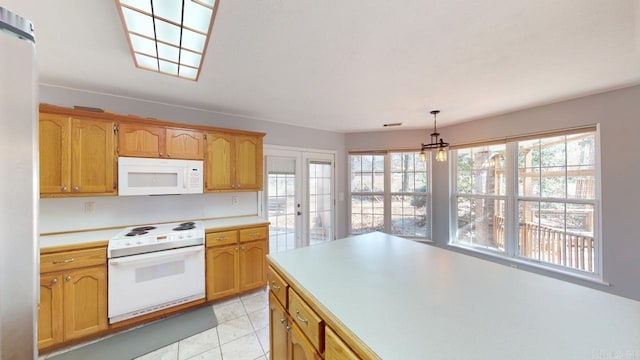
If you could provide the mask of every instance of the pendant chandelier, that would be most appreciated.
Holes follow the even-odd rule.
[[[422,161],[426,161],[426,155],[425,150],[432,150],[437,149],[436,157],[436,161],[443,162],[447,160],[447,154],[446,150],[449,144],[439,137],[441,135],[437,131],[436,120],[436,116],[441,112],[438,110],[433,110],[429,112],[434,116],[434,126],[433,131],[430,135],[430,143],[426,144],[423,143],[421,149],[421,153],[420,153]]]

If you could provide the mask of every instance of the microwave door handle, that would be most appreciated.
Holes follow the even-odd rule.
[[[188,167],[185,167],[184,170],[183,185],[183,189],[187,189],[187,182],[189,181],[188,174]]]

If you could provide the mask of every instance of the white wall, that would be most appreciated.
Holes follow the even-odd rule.
[[[640,136],[640,85],[549,105],[537,107],[512,113],[440,128],[440,132],[446,141],[457,144],[521,134],[525,134],[599,123],[601,131],[602,213],[603,277],[611,286],[600,285],[527,266],[522,268],[592,287],[605,291],[640,300],[640,245],[637,215],[640,202],[640,166],[636,165],[640,157],[638,143]],[[449,239],[449,172],[448,163],[434,163],[433,170],[433,237],[437,246],[461,252],[466,251],[446,246]],[[394,131],[348,134],[346,140],[347,150],[368,150],[374,143],[376,149],[416,147],[428,140],[429,129],[422,131]],[[494,258],[465,252],[499,262],[505,262]],[[446,109],[442,109],[441,119],[446,117]],[[424,122],[430,124],[426,117]]]
[[[257,215],[257,193],[240,193],[187,195],[156,197],[108,197],[40,199],[40,233],[98,228],[164,221],[178,221],[193,218],[211,218],[235,215]],[[345,168],[345,135],[343,134],[233,116],[177,106],[50,86],[40,85],[40,102],[67,107],[78,105],[101,108],[105,110],[121,114],[129,114],[188,124],[205,125],[227,128],[262,132],[266,133],[264,144],[324,150],[332,150],[337,152],[336,163],[337,192],[345,192],[345,175],[341,170]],[[339,201],[337,208],[337,237],[344,237],[346,233],[345,208],[344,201]],[[84,202],[95,202],[96,212],[90,215],[84,213]],[[230,206],[232,195],[240,196],[237,204]]]

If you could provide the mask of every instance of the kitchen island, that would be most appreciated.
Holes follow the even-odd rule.
[[[329,243],[269,255],[269,271],[271,322],[271,353],[274,359],[283,352],[294,353],[293,359],[320,357],[327,359],[401,359],[640,359],[640,302],[431,246],[381,233],[371,233],[338,240]]]

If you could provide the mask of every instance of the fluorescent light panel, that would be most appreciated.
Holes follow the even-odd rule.
[[[218,2],[213,0],[115,0],[118,7],[135,63],[137,67],[183,78],[197,81],[214,20]]]

